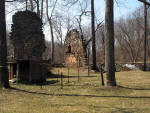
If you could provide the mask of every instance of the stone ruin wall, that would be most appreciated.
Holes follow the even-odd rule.
[[[79,63],[80,67],[84,67],[86,65],[86,61],[87,59],[85,58],[85,54],[83,49],[83,45],[80,34],[76,29],[74,29],[70,31],[67,35],[65,41],[66,42],[65,47],[65,65],[68,67],[78,67],[78,57],[79,59]],[[71,54],[68,50],[68,47],[71,46]]]
[[[36,13],[29,11],[20,11],[14,14],[12,19],[13,21],[13,25],[12,23],[11,30],[12,30],[10,38],[13,44],[14,48],[14,55],[15,59],[32,60],[40,60],[42,59],[42,55],[45,50],[45,42],[44,38],[43,29],[42,30],[43,25],[41,20],[37,15]]]

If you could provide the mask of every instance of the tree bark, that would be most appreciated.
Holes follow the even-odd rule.
[[[34,10],[33,5],[33,0],[30,0],[30,6],[32,12]]]
[[[103,49],[104,61],[104,65],[105,63],[105,38],[104,31],[102,31],[102,43]]]
[[[57,2],[57,0],[56,1],[54,6],[50,17],[49,18],[49,14],[47,13],[49,13],[48,8],[48,0],[46,0],[46,11],[47,19],[49,23],[51,36],[51,63],[54,63],[54,38],[53,31],[52,18],[52,14],[54,9]]]
[[[95,36],[95,18],[94,5],[94,0],[91,0],[91,24],[92,38],[92,57],[93,65],[93,69],[96,70],[97,69],[96,62],[96,49]]]
[[[26,0],[26,10],[28,10],[28,0]]]
[[[44,2],[45,1],[41,0],[41,13],[40,17],[41,15],[41,20],[43,20],[43,8]]]
[[[7,53],[6,38],[6,26],[5,11],[5,0],[0,0],[0,85],[2,85],[2,87],[9,88],[8,72],[7,61]]]
[[[37,0],[37,13],[40,18],[40,11],[39,0]]]
[[[105,69],[106,69],[107,86],[116,86],[115,71],[115,65],[114,50],[114,16],[113,12],[114,2],[113,0],[107,0],[105,1],[106,6],[104,7],[106,7],[105,12],[105,67],[106,65]]]
[[[146,62],[147,58],[147,6],[145,2],[144,4],[144,67],[143,71],[146,71],[147,70],[147,66]]]
[[[51,39],[51,60],[53,64],[54,62],[54,39],[53,30],[53,26],[51,20],[49,22],[50,27]]]

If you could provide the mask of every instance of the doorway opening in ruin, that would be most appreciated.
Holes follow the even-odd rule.
[[[71,53],[71,46],[69,44],[68,49],[68,53]]]

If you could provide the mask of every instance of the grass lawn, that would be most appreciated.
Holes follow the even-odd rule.
[[[118,87],[114,88],[111,87],[101,86],[101,81],[100,74],[98,73],[91,72],[91,76],[87,78],[87,70],[81,70],[80,76],[80,80],[78,83],[77,70],[72,69],[70,72],[70,78],[68,84],[68,78],[66,77],[63,79],[64,83],[63,89],[61,89],[60,82],[60,78],[55,78],[51,78],[47,80],[47,84],[42,86],[38,85],[31,85],[17,84],[15,83],[10,85],[15,89],[8,90],[4,89],[5,90],[0,90],[0,113],[150,113],[150,72],[135,71],[123,72],[116,72],[116,76]],[[56,75],[58,71],[63,72],[63,75],[67,75],[67,69],[63,68],[61,69],[55,68],[51,71]]]

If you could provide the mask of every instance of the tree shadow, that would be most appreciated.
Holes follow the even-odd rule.
[[[62,78],[60,77],[65,78],[78,78],[78,77],[78,75],[74,76],[63,75],[55,74],[51,74],[46,77],[48,78]],[[82,78],[87,77],[98,77],[96,76],[79,76],[80,77]]]
[[[116,87],[121,88],[133,90],[150,90],[150,88],[134,88],[123,86],[119,86],[119,85]]]
[[[49,93],[35,92],[37,91],[33,92],[35,91],[30,91],[17,88],[12,87],[9,89],[13,90],[26,93],[35,94],[40,95],[55,96],[64,97],[62,96],[71,97],[75,97],[73,96],[78,97],[87,97],[91,98],[89,97],[100,98],[127,98],[138,99],[145,98],[150,99],[150,96],[107,96],[93,95],[87,95],[73,94],[59,94]]]
[[[39,85],[50,85],[55,84],[59,82],[59,80],[50,80],[52,81],[47,81],[42,83],[36,84]]]
[[[119,112],[124,113],[132,113],[136,111],[138,109],[132,108],[114,108],[118,110],[111,112],[112,113],[119,113],[117,112],[121,113]],[[129,109],[130,109],[130,110],[129,111]]]
[[[19,84],[32,85],[50,85],[55,84],[59,82],[59,80],[49,80],[51,81],[38,82],[33,83],[35,82],[32,83],[28,82],[22,82],[18,81],[17,83]]]

